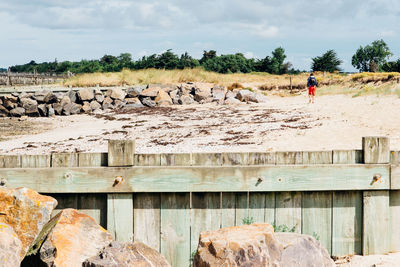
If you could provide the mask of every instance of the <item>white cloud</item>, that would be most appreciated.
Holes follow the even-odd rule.
[[[248,51],[244,53],[244,57],[249,59],[254,58],[254,56],[253,52]]]

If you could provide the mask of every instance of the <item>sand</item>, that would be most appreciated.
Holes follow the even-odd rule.
[[[116,113],[112,112],[104,114],[90,115],[58,116],[54,118],[27,118],[28,122],[45,124],[47,128],[41,133],[16,136],[6,141],[0,142],[0,154],[39,154],[55,152],[107,152],[107,139],[137,139],[137,153],[200,152],[224,151],[229,152],[258,151],[319,150],[346,149],[360,149],[362,136],[386,136],[390,138],[392,150],[400,150],[400,99],[396,96],[366,96],[353,98],[348,95],[329,95],[317,97],[315,104],[307,104],[307,96],[303,95],[291,97],[272,96],[267,104],[247,104],[231,106],[218,106],[213,104],[184,106],[174,106],[170,108],[145,108]]]

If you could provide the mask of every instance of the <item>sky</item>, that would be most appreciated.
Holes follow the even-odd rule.
[[[334,49],[343,61],[341,68],[345,71],[356,71],[351,65],[351,57],[360,45],[364,46],[378,39],[383,39],[394,54],[393,59],[400,58],[400,0],[308,0],[270,0],[162,0],[158,1],[122,0],[0,0],[0,67],[26,63],[32,60],[38,62],[59,60],[78,61],[82,59],[97,59],[106,54],[117,55],[127,52],[132,54],[135,60],[145,55],[164,52],[169,49],[178,54],[186,52],[196,58],[201,58],[203,50],[216,50],[218,54],[242,53],[247,57],[263,58],[279,46],[285,48],[287,59],[296,69],[309,70],[311,65],[311,58],[321,55],[329,49]]]

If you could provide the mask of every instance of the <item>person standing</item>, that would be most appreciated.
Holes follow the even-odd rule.
[[[315,74],[311,73],[307,81],[308,92],[309,98],[309,103],[314,103],[315,99],[315,93],[317,85],[318,85],[317,80],[314,75]]]

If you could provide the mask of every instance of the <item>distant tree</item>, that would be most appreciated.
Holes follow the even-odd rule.
[[[388,58],[392,55],[389,48],[386,43],[382,40],[375,40],[371,44],[364,47],[360,46],[360,47],[352,57],[352,65],[361,72],[372,71],[376,71],[380,70],[382,66],[386,63]]]
[[[132,55],[129,53],[122,53],[117,57],[117,61],[120,69],[129,68],[133,68],[133,66]]]
[[[168,50],[160,55],[156,58],[156,68],[161,69],[175,69],[177,68],[179,63],[179,59],[177,55],[172,52],[171,49],[168,49]]]
[[[400,59],[396,60],[398,61],[393,61],[385,63],[382,67],[382,70],[386,72],[400,72]]]
[[[285,51],[282,47],[278,47],[272,52],[272,56],[271,63],[272,64],[271,69],[271,73],[278,74],[283,74],[284,72],[283,64],[284,66],[284,61],[286,58]]]
[[[222,73],[234,73],[238,72],[245,73],[251,72],[253,69],[253,60],[246,59],[242,54],[239,53],[234,55],[223,55],[206,60],[202,65],[206,70],[211,71]]]
[[[203,53],[203,55],[201,59],[199,60],[200,64],[202,64],[206,62],[207,60],[212,59],[216,57],[217,57],[216,51],[214,50],[210,50],[208,51],[204,50]]]
[[[341,65],[342,61],[338,57],[335,51],[333,50],[329,50],[321,56],[316,57],[312,59],[312,65],[311,67],[313,71],[322,71],[331,72],[338,71],[340,70],[339,66]]]
[[[176,66],[180,69],[189,68],[193,68],[199,66],[200,64],[198,60],[193,58],[186,52],[183,54],[182,54],[179,60],[178,66]]]

